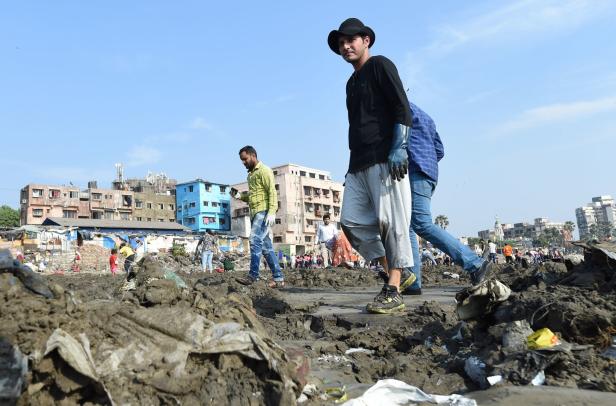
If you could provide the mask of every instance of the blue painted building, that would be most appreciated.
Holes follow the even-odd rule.
[[[201,179],[196,179],[193,181],[182,183],[176,185],[176,192],[177,222],[191,229],[196,232],[203,232],[207,230],[217,231],[221,232],[230,231],[231,227],[231,219],[230,212],[231,208],[230,199],[230,186],[206,181]]]

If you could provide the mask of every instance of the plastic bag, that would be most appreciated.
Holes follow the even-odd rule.
[[[561,343],[558,338],[549,328],[543,328],[536,331],[532,334],[527,337],[527,345],[529,349],[534,350],[553,347]]]

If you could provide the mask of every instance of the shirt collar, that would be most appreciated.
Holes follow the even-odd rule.
[[[262,166],[262,162],[260,160],[250,172],[251,173],[253,173],[258,170]]]

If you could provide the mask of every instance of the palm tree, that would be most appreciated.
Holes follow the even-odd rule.
[[[564,238],[568,241],[571,240],[573,236],[573,232],[575,228],[575,224],[571,221],[566,221],[564,224],[563,229],[566,233],[566,238]]]
[[[443,215],[439,215],[435,217],[434,223],[443,229],[446,229],[449,224],[449,222],[447,216]]]

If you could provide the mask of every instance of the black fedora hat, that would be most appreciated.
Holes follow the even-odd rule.
[[[365,25],[357,18],[349,18],[343,21],[338,30],[331,31],[328,36],[328,45],[333,52],[340,55],[338,40],[340,36],[352,36],[360,34],[367,35],[370,39],[369,48],[375,43],[375,33],[371,28]]]

